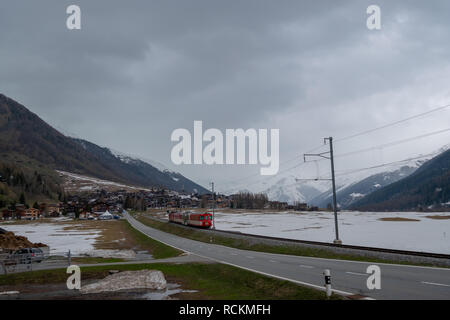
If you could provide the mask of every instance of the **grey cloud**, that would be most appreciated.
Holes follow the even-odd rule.
[[[220,1],[77,1],[82,10],[82,31],[70,31],[65,28],[65,9],[72,1],[12,1],[0,3],[0,85],[2,92],[20,101],[53,125],[102,145],[170,164],[170,132],[179,127],[191,128],[194,120],[203,120],[206,127],[229,128],[281,128],[281,160],[288,159],[302,150],[316,145],[326,135],[342,136],[419,112],[449,98],[449,90],[443,86],[449,66],[449,3],[445,1],[377,1],[382,10],[382,31],[367,31],[365,8],[374,1]],[[176,168],[194,179],[227,179],[257,172],[257,167],[184,167]],[[342,148],[358,148],[362,145],[377,143],[379,137],[368,137]],[[402,135],[415,135],[420,129],[412,127],[398,129]],[[423,128],[432,130],[436,123],[423,123]],[[402,150],[406,157],[418,150]],[[436,144],[443,142],[445,138],[436,138]]]

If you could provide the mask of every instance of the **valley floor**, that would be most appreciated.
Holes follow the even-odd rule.
[[[413,251],[419,251],[446,254],[450,254],[450,212],[373,212],[343,211],[338,213],[338,219],[339,235],[344,244]],[[217,209],[215,213],[216,229],[259,235],[310,241],[331,242],[335,239],[334,216],[333,212],[323,211],[302,212],[292,211],[280,211],[276,212],[253,210],[247,210]],[[151,214],[167,220],[167,215],[161,210],[154,210]]]
[[[396,212],[369,212],[345,211],[338,213],[339,234],[344,244],[387,248],[394,249],[450,254],[450,213]],[[236,231],[245,233],[293,239],[327,242],[332,242],[335,236],[334,225],[334,216],[332,212],[266,213],[249,212],[238,214],[232,214],[218,211],[215,216],[217,229]]]

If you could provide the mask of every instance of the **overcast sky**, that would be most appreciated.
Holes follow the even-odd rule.
[[[179,128],[193,129],[193,120],[202,120],[205,128],[231,129],[238,128],[280,128],[280,162],[285,162],[321,144],[325,136],[340,138],[429,110],[450,103],[450,1],[302,1],[266,0],[114,1],[15,1],[0,2],[0,91],[23,104],[50,124],[64,133],[130,154],[158,161],[206,186],[210,180],[220,186],[259,172],[260,165],[248,166],[173,166],[170,159],[172,130]],[[450,110],[446,109],[406,123],[335,144],[336,154],[362,149],[423,134],[450,127]],[[432,151],[449,142],[449,132],[411,142],[335,160],[338,170],[351,169],[403,159]],[[81,30],[67,30],[66,25],[66,6],[77,3],[81,8]],[[368,31],[366,9],[371,3],[381,6],[381,30]],[[304,177],[315,174],[316,168],[305,166],[291,170],[292,174]],[[281,170],[296,164],[299,160],[281,166]]]

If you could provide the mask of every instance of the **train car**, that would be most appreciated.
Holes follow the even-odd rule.
[[[210,212],[202,213],[198,213],[187,211],[183,212],[169,212],[169,220],[170,222],[182,224],[187,226],[191,226],[203,228],[209,228],[212,226],[213,220],[212,214]]]

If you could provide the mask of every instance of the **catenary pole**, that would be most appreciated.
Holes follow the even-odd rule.
[[[332,242],[335,244],[343,244],[339,237],[338,223],[337,210],[338,212],[337,203],[336,189],[335,176],[334,164],[333,143],[333,137],[324,138],[325,145],[327,140],[329,141],[330,149],[328,152],[324,152],[315,154],[304,154],[304,160],[306,163],[306,157],[321,157],[330,160],[331,164],[331,175],[332,175],[331,179],[322,179],[318,178],[313,180],[332,180],[333,203],[333,207],[335,224],[335,240]],[[326,155],[329,154],[329,157]]]
[[[336,191],[335,174],[334,165],[333,144],[333,138],[329,136],[328,141],[329,139],[330,151],[330,155],[331,169],[332,179],[333,199],[334,221],[335,219],[335,234],[336,237],[333,243],[340,244],[342,243],[340,239],[339,238],[338,223],[337,210],[337,202]]]
[[[214,182],[211,182],[212,189],[213,205],[213,229],[215,229],[215,207],[216,203],[215,199],[214,186]]]

